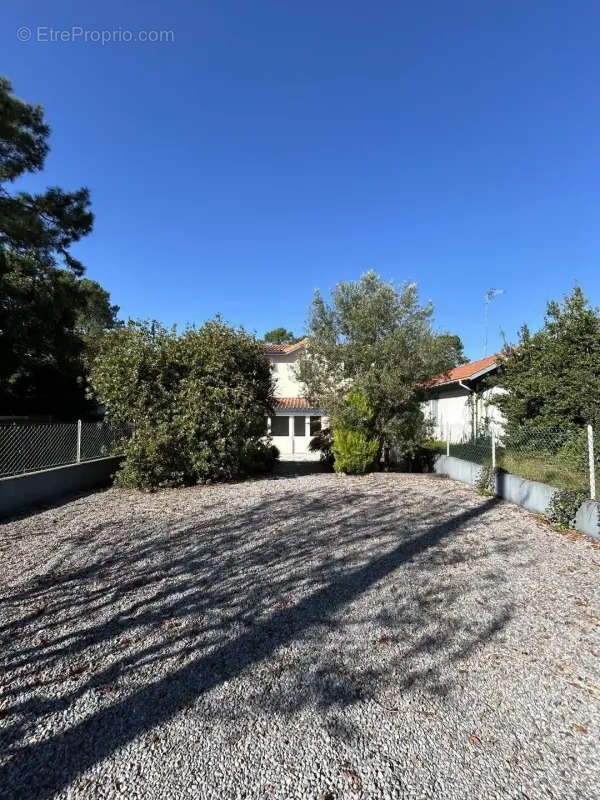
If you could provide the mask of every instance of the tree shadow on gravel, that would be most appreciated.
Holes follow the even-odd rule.
[[[424,505],[418,491],[385,478],[374,493],[349,480],[294,494],[290,482],[270,482],[261,499],[241,510],[230,507],[227,493],[244,489],[223,486],[220,501],[202,507],[202,492],[198,490],[198,511],[168,507],[153,499],[147,511],[139,500],[127,518],[105,519],[69,538],[61,564],[12,592],[6,592],[0,602],[3,679],[0,696],[0,792],[7,797],[49,798],[69,785],[78,775],[136,738],[164,723],[212,692],[261,668],[260,690],[247,694],[247,703],[269,712],[294,714],[307,704],[327,712],[361,701],[396,705],[414,685],[442,697],[452,690],[453,666],[502,630],[511,616],[511,601],[502,591],[505,579],[494,556],[511,553],[513,569],[519,554],[517,538],[505,531],[485,539],[477,535],[498,501],[473,499],[457,510],[455,489],[441,485],[435,502]],[[206,715],[228,714],[227,701]],[[342,730],[344,722],[329,723]]]

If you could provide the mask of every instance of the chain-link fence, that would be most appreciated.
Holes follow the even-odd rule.
[[[449,442],[448,453],[449,455],[483,465],[491,464],[492,458],[492,448],[491,435],[470,436],[466,434],[461,434]]]
[[[107,422],[77,422],[64,424],[56,423],[40,424],[34,423],[0,424],[0,478],[48,468],[91,460],[117,454],[125,431],[118,427]]]
[[[488,429],[475,436],[459,431],[448,430],[446,452],[452,456],[484,465],[493,466],[518,476],[548,484],[560,489],[574,489],[588,492],[588,496],[596,496],[595,487],[600,488],[600,441],[586,428],[565,427],[561,428],[537,428],[524,426],[513,430]]]

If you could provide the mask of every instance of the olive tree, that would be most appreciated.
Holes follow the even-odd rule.
[[[306,394],[311,401],[330,410],[334,432],[336,427],[347,428],[348,406],[354,396],[360,395],[370,410],[370,427],[381,449],[387,446],[392,447],[400,457],[411,457],[428,435],[428,428],[421,410],[428,380],[455,365],[456,347],[448,347],[448,336],[436,334],[432,326],[432,304],[419,304],[417,288],[414,283],[405,283],[398,289],[391,283],[387,283],[371,270],[355,282],[341,282],[334,289],[329,303],[316,291],[309,313],[309,348],[299,363],[298,376],[305,386]]]

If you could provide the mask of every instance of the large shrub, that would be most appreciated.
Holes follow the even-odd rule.
[[[98,344],[98,352],[92,364],[90,380],[98,399],[106,405],[110,418],[129,427],[131,433],[123,444],[125,459],[117,478],[119,485],[141,488],[184,485],[208,479],[214,480],[235,478],[270,468],[275,455],[265,443],[265,417],[272,388],[270,368],[259,343],[242,330],[229,327],[218,318],[197,329],[189,329],[180,335],[155,324],[131,322],[123,328],[108,332]]]
[[[343,472],[349,474],[363,474],[373,469],[379,450],[379,440],[375,437],[371,437],[363,431],[340,428],[336,428],[333,437],[334,467],[336,472]]]
[[[375,428],[372,409],[365,395],[353,388],[346,395],[343,405],[338,406],[333,418],[333,443],[334,469],[338,472],[344,472],[350,474],[362,474],[371,470],[376,463],[380,449],[381,442]]]

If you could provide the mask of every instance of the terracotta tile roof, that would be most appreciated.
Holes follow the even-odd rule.
[[[271,400],[274,408],[283,409],[307,409],[311,407],[305,398],[295,397],[276,397]]]
[[[286,354],[291,353],[306,345],[309,339],[305,337],[301,340],[293,344],[277,343],[263,343],[263,351],[267,354]]]
[[[438,376],[431,381],[430,386],[437,386],[462,380],[468,380],[475,376],[482,371],[488,371],[489,368],[495,366],[499,357],[498,353],[490,356],[458,366],[441,375]]]

